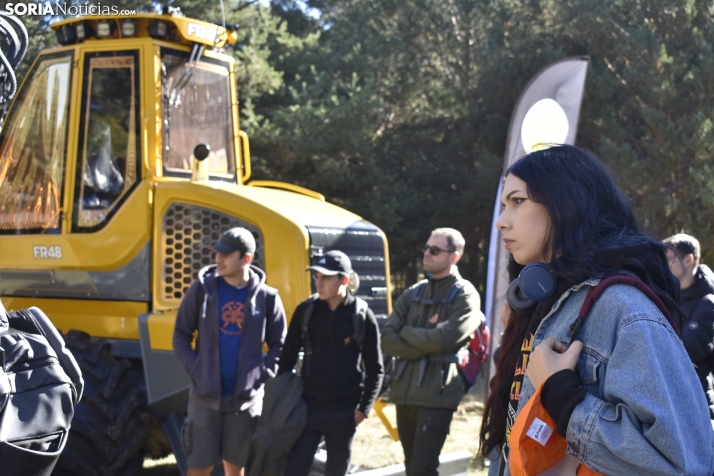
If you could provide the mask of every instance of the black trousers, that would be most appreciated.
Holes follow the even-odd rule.
[[[438,475],[439,456],[449,431],[450,424],[453,416],[453,411],[448,409],[396,404],[396,411],[398,431],[405,456],[405,467],[407,476],[429,476]]]
[[[325,476],[343,476],[347,474],[352,450],[352,445],[356,428],[354,416],[354,410],[345,411],[337,413],[313,410],[308,407],[308,421],[305,429],[293,447],[288,454],[287,466],[285,476],[308,476],[311,468],[315,453],[322,437],[324,435],[327,456]]]

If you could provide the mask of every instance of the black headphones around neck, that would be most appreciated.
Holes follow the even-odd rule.
[[[538,302],[549,298],[555,291],[557,286],[557,282],[556,278],[546,264],[538,262],[527,265],[521,272],[518,278],[517,278],[510,283],[507,291],[507,300],[509,305],[514,311],[525,314],[529,314],[533,312]]]

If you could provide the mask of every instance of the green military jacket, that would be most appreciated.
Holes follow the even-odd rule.
[[[400,372],[394,370],[390,382],[390,403],[443,408],[455,410],[465,392],[465,383],[459,373],[456,363],[448,363],[428,358],[446,354],[454,355],[467,346],[473,335],[485,318],[480,309],[480,297],[472,284],[467,281],[465,288],[454,300],[448,309],[448,316],[440,315],[445,304],[428,305],[410,301],[412,291],[418,283],[403,292],[397,301],[382,332],[381,347],[384,354],[396,357],[397,368]],[[449,276],[439,280],[431,280],[422,292],[423,299],[445,299],[454,283],[462,277],[455,271]],[[438,329],[436,322],[429,321],[447,322]]]

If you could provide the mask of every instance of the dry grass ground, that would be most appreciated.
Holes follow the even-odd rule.
[[[377,468],[404,462],[401,444],[392,440],[373,411],[371,416],[360,425],[357,431],[353,451],[352,463],[365,468]],[[483,405],[470,394],[467,394],[455,414],[450,429],[450,434],[447,438],[442,453],[448,453],[466,450],[475,455],[478,449],[478,436]],[[471,462],[469,476],[485,476],[487,472],[480,459],[473,458]],[[394,405],[388,405],[385,409],[385,413],[392,422],[396,422],[395,409]]]
[[[371,416],[358,427],[353,448],[352,464],[366,468],[378,468],[403,462],[403,455],[400,443],[393,441],[375,413],[373,411]],[[483,408],[482,403],[475,398],[471,394],[467,394],[455,414],[452,422],[450,434],[447,439],[442,453],[448,453],[465,450],[475,455],[478,449],[478,434],[480,427],[481,413]],[[173,455],[158,461],[146,460],[144,466],[143,476],[176,476],[180,474],[178,470]],[[472,459],[468,476],[485,476],[487,472],[480,459]],[[393,423],[396,421],[394,405],[388,405],[385,409],[385,413]]]

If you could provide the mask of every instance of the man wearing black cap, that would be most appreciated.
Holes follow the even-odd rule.
[[[265,285],[265,272],[251,264],[256,246],[254,238],[246,228],[238,227],[226,231],[212,249],[216,254],[216,263],[200,270],[197,281],[190,286],[183,299],[177,316],[173,339],[174,352],[191,377],[188,412],[182,433],[188,461],[188,476],[210,475],[215,463],[221,458],[226,476],[242,476],[248,459],[253,426],[262,406],[263,382],[275,374],[286,331],[285,313],[276,289]],[[196,330],[198,334],[195,349],[191,346]],[[264,357],[262,351],[264,341],[268,347],[268,353]]]
[[[714,419],[714,363],[714,274],[708,266],[700,263],[700,245],[698,240],[692,236],[685,234],[678,234],[665,239],[664,243],[668,246],[667,253],[670,270],[680,281],[681,293],[678,304],[683,314],[684,320],[681,335],[682,342],[695,367],[709,404],[710,410],[710,416]]]
[[[278,373],[291,372],[296,364],[301,347],[306,350],[301,373],[304,384],[304,395],[308,408],[308,421],[304,431],[288,455],[286,476],[308,476],[319,441],[324,435],[327,453],[325,476],[342,476],[347,473],[356,426],[367,416],[379,392],[383,376],[383,370],[378,327],[373,313],[364,301],[351,295],[348,290],[352,269],[350,259],[341,251],[329,251],[314,265],[307,269],[313,271],[317,293],[298,305],[292,318],[281,357]]]

